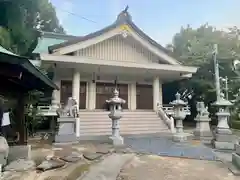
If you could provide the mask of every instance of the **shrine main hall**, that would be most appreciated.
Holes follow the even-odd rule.
[[[89,34],[85,36],[73,36],[43,32],[38,44],[34,52],[40,56],[41,62],[41,66],[54,69],[54,82],[60,87],[60,91],[54,91],[53,96],[53,103],[66,103],[68,97],[72,97],[76,99],[79,104],[79,108],[89,110],[102,109],[106,109],[106,100],[111,97],[116,84],[120,93],[120,97],[126,100],[126,104],[122,108],[130,110],[157,110],[157,104],[162,104],[162,83],[191,77],[192,73],[196,73],[197,67],[184,66],[169,54],[167,50],[143,32],[139,27],[135,25],[130,14],[126,11],[122,11],[118,16],[115,22],[108,26],[98,31]]]

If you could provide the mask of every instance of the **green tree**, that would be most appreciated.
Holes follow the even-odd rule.
[[[187,88],[189,91],[193,91],[193,98],[192,103],[194,104],[197,98],[201,96],[205,98],[205,103],[208,104],[212,103],[216,98],[215,92],[214,75],[214,68],[212,54],[213,44],[218,44],[218,58],[220,65],[220,76],[227,76],[231,80],[229,86],[230,87],[229,94],[229,98],[233,99],[240,86],[239,87],[239,83],[236,83],[236,75],[232,69],[232,61],[237,58],[240,53],[238,33],[238,30],[235,26],[227,31],[218,30],[214,27],[207,24],[205,24],[195,29],[189,26],[185,28],[182,27],[179,33],[176,34],[173,39],[173,43],[167,46],[168,48],[172,50],[173,55],[185,65],[194,66],[198,66],[199,68],[196,74],[189,80],[180,81],[179,85],[180,91],[185,91]]]
[[[55,10],[52,4],[47,0],[10,0],[6,1],[0,2],[0,18],[1,16],[0,24],[2,31],[0,31],[0,44],[9,50],[17,54],[24,55],[29,55],[33,51],[37,44],[38,37],[40,36],[39,30],[45,31],[61,33],[65,33],[57,18]],[[6,41],[4,37],[9,37]]]

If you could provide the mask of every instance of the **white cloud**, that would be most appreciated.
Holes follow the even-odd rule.
[[[70,16],[70,13],[68,12],[72,12],[74,8],[74,5],[72,1],[68,0],[51,0],[51,1],[54,5],[56,9],[57,16],[61,25],[62,25],[67,21]]]

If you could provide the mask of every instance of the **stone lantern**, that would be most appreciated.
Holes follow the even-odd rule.
[[[122,105],[126,103],[126,101],[120,98],[119,97],[119,93],[117,89],[115,89],[114,92],[114,97],[108,100],[105,101],[109,104],[110,110],[109,118],[112,120],[112,136],[110,138],[114,146],[122,145],[124,144],[124,140],[123,137],[120,136],[120,127],[119,122],[122,117]]]
[[[212,138],[212,134],[209,123],[212,120],[209,117],[208,107],[205,107],[205,105],[203,101],[199,101],[201,102],[197,102],[197,106],[196,106],[198,114],[197,115],[195,119],[196,123],[196,129],[194,130],[194,134],[197,139],[204,140],[205,142],[205,140],[209,142],[210,141],[211,143]]]
[[[176,121],[176,133],[173,134],[173,141],[178,142],[182,142],[187,141],[187,134],[183,132],[183,121],[185,118],[187,114],[185,108],[187,104],[187,103],[180,99],[180,95],[178,92],[175,96],[176,98],[177,99],[172,102],[169,103],[172,105],[173,105],[173,117]]]
[[[234,145],[236,142],[236,138],[229,127],[228,122],[228,118],[230,117],[229,108],[232,104],[231,102],[225,99],[223,93],[221,93],[221,95],[219,99],[214,103],[212,104],[218,108],[218,112],[216,114],[218,121],[218,123],[217,128],[215,133],[214,138],[213,144],[216,149],[229,150],[233,150],[235,149]]]

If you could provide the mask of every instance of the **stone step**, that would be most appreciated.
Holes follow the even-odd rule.
[[[156,126],[156,124],[147,124],[149,125],[145,124],[127,124],[129,125],[120,124],[120,131],[122,127],[123,128],[125,129],[123,130],[128,129],[134,129],[132,128],[136,129],[138,128],[155,129],[165,129],[163,126],[163,128],[160,126]],[[109,125],[96,125],[88,126],[88,125],[86,126],[82,125],[81,127],[81,131],[85,130],[89,130],[89,131],[93,130],[102,129],[106,129],[111,128],[111,124],[107,124]]]
[[[149,110],[147,111],[123,111],[123,114],[122,112],[123,117],[120,121],[120,132],[122,135],[127,134],[147,134],[165,132],[169,131],[168,127],[165,124],[159,117],[156,112]],[[112,130],[111,129],[111,120],[108,116],[109,112],[105,111],[81,111],[80,114],[80,130],[81,136],[93,136],[110,135]]]
[[[138,122],[137,124],[135,120],[135,122],[133,121],[122,121],[120,122],[120,126],[124,126],[135,125],[133,126],[142,125],[147,126],[148,124],[155,125],[163,124],[164,126],[164,124],[158,121],[154,120],[150,120],[146,121],[138,121]],[[92,126],[90,125],[103,126],[110,125],[113,123],[110,121],[82,121],[80,122],[81,126]]]
[[[123,114],[122,119],[132,119],[136,118],[140,119],[149,118],[153,118],[157,119],[155,118],[161,119],[155,114],[153,115],[124,115]],[[110,119],[108,115],[80,115],[80,119],[94,119],[96,118],[105,120],[103,119]]]
[[[152,121],[150,122],[154,121],[158,122],[163,121],[159,118],[155,117],[124,117],[123,119],[122,117],[120,121],[123,122],[136,122],[136,120],[140,123],[144,121]],[[110,121],[111,123],[111,119],[110,118],[102,117],[81,117],[80,120],[82,122],[108,122]]]
[[[106,115],[110,113],[110,111],[80,111],[79,114],[82,115],[94,115],[92,114],[97,115],[103,115],[107,114]],[[124,115],[135,114],[133,115],[138,114],[157,114],[156,112],[149,110],[151,111],[123,111],[122,114]]]
[[[166,129],[137,129],[133,131],[131,130],[125,131],[127,130],[121,131],[120,130],[121,135],[129,135],[134,134],[138,135],[143,134],[153,134],[157,133],[170,132]],[[98,136],[111,135],[111,128],[110,130],[108,129],[104,129],[106,130],[90,131],[92,132],[85,131],[81,132],[81,136]]]

